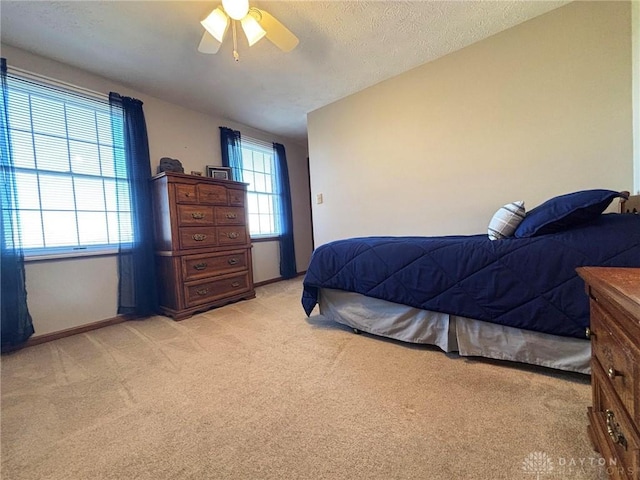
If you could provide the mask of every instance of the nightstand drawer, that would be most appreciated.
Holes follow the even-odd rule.
[[[592,352],[594,357],[600,365],[607,376],[607,380],[618,396],[631,417],[637,419],[638,414],[635,410],[635,402],[634,393],[636,389],[634,374],[634,362],[630,345],[626,341],[626,337],[620,332],[611,316],[596,302],[591,300],[591,327],[594,333],[592,340]]]
[[[202,281],[185,285],[185,298],[187,307],[192,307],[217,300],[237,294],[241,294],[250,290],[250,284],[247,271],[236,275],[229,275],[224,278],[217,278],[214,280]]]
[[[248,265],[247,250],[240,250],[238,251],[221,254],[212,254],[190,255],[182,258],[182,263],[183,277],[185,281],[189,281],[238,271],[246,270]]]
[[[214,208],[210,206],[194,205],[178,205],[177,208],[178,220],[178,224],[182,226],[197,225],[214,225]]]
[[[607,462],[607,466],[611,467],[612,478],[637,479],[640,471],[640,449],[636,432],[628,417],[615,398],[615,394],[607,384],[607,379],[602,369],[596,368],[593,373],[593,383],[594,395],[598,400],[599,405],[595,405],[589,412],[589,416],[596,434],[605,444],[600,452]],[[609,457],[616,459],[609,461]]]

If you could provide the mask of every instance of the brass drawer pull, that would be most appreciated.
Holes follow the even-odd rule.
[[[586,337],[587,339],[591,339],[592,337],[596,337],[595,332],[588,327],[585,330]]]
[[[192,236],[193,240],[198,241],[204,241],[207,237],[207,235],[205,234],[193,234]]]
[[[627,450],[627,441],[623,434],[620,431],[619,426],[615,420],[615,416],[613,410],[606,410],[606,416],[607,430],[609,435],[613,442],[622,446]]]
[[[228,261],[229,264],[231,265],[235,265],[240,261],[236,258],[230,258]]]
[[[607,372],[607,376],[611,379],[613,380],[616,376],[621,376],[623,375],[619,372],[615,370],[613,366],[612,366],[608,368]]]
[[[186,192],[185,195],[185,197],[190,197],[190,192]]]
[[[196,290],[196,294],[200,296],[203,296],[209,293],[209,292],[208,288],[203,288]]]
[[[207,267],[207,263],[203,262],[193,265],[193,268],[197,270],[203,270]]]
[[[195,212],[191,214],[191,215],[193,219],[203,219],[205,218],[205,214],[201,212]]]
[[[236,282],[232,282],[231,285],[232,287],[236,288],[240,286],[240,282],[234,281]]]
[[[240,236],[238,232],[228,232],[230,233],[223,232],[223,235],[227,236],[230,239],[236,239]]]
[[[233,213],[227,213],[226,216],[227,219],[235,219],[237,218],[237,214]]]

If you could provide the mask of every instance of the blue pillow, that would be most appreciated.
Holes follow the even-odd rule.
[[[602,189],[594,189],[575,192],[551,198],[527,213],[525,218],[516,229],[514,236],[518,238],[532,237],[561,231],[597,218],[607,207],[614,198],[621,196],[620,192]]]

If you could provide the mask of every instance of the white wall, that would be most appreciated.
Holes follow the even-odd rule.
[[[83,71],[3,44],[1,53],[9,65],[95,91],[107,93],[113,91],[143,100],[148,133],[152,173],[156,173],[160,157],[178,158],[182,163],[186,173],[205,170],[205,165],[221,165],[219,126],[229,126],[249,135],[266,141],[283,143],[286,150],[290,176],[294,217],[294,236],[298,271],[305,271],[312,250],[307,161],[307,147],[277,136],[172,104]],[[28,302],[37,336],[114,317],[117,313],[117,265],[115,256],[48,261],[31,261],[26,264]],[[258,243],[253,250],[254,280],[260,282],[279,277],[279,258],[277,242]]]
[[[370,235],[435,235],[484,233],[491,216],[503,203],[523,199],[529,209],[554,195],[587,188],[632,189],[631,10],[629,2],[575,2],[310,113],[308,123],[315,246],[340,238]],[[325,203],[315,205],[315,197],[322,192]]]
[[[101,256],[100,257],[30,262],[26,263],[26,282],[28,307],[34,323],[35,335],[55,332],[116,316],[118,278],[116,256]]]

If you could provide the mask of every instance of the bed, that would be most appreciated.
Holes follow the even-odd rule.
[[[575,192],[552,198],[525,214],[523,204],[506,204],[491,219],[488,234],[433,237],[363,237],[334,241],[318,247],[313,254],[303,282],[302,305],[308,317],[319,305],[319,313],[332,321],[375,335],[412,343],[435,345],[446,352],[518,362],[590,374],[590,344],[586,332],[589,325],[589,304],[582,281],[575,271],[580,266],[640,267],[640,196],[600,189]],[[616,198],[620,198],[620,213],[603,213]]]

